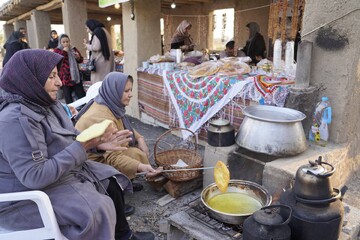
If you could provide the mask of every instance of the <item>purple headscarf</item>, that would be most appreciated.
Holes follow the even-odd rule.
[[[82,108],[77,117],[78,120],[90,107],[94,101],[99,104],[107,106],[111,111],[117,119],[121,119],[124,125],[124,128],[133,131],[131,124],[128,118],[125,114],[125,105],[121,104],[121,99],[123,95],[124,89],[125,91],[125,86],[130,76],[126,74],[118,72],[111,72],[106,75],[101,86],[99,90],[99,94],[93,100],[89,101],[87,105]],[[134,145],[135,141],[134,137],[131,138],[133,142],[129,145]]]
[[[19,95],[26,100],[37,104],[43,107],[48,107],[56,103],[44,89],[45,84],[53,68],[60,65],[63,57],[60,55],[46,50],[34,49],[26,49],[17,52],[13,55],[3,69],[0,79],[0,87],[7,92]]]

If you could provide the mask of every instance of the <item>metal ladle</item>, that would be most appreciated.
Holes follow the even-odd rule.
[[[185,171],[200,170],[204,170],[213,169],[216,167],[204,167],[200,168],[187,168],[189,169],[183,168],[175,169],[163,170],[158,173],[169,172]],[[149,172],[138,172],[140,173],[136,173],[136,176],[144,175],[148,173]]]

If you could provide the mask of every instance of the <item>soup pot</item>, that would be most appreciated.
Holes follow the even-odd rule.
[[[236,137],[236,143],[240,146],[253,151],[276,156],[286,156],[299,154],[307,149],[307,143],[303,127],[301,121],[307,117],[304,114],[294,109],[263,105],[259,105],[255,106],[249,106],[244,109],[243,112],[245,116]]]
[[[219,211],[213,208],[209,204],[209,200],[218,195],[223,194],[217,187],[215,183],[212,183],[204,189],[201,193],[201,202],[209,211],[210,216],[222,222],[237,225],[242,223],[247,217],[251,216],[254,211],[242,214],[232,214]],[[242,180],[230,180],[226,193],[239,193],[244,194],[260,202],[261,206],[259,209],[270,205],[272,201],[272,198],[268,191],[260,185],[256,183],[248,181]]]

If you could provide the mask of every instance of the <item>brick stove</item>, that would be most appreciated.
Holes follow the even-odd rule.
[[[200,197],[188,204],[187,209],[174,215],[169,218],[168,222],[170,227],[167,238],[169,240],[186,240],[190,239],[205,240],[237,240],[242,239],[242,226],[238,225],[225,224],[209,216],[208,211],[201,203]],[[265,154],[253,152],[234,144],[234,145],[227,147],[215,147],[208,145],[205,146],[204,162],[204,167],[214,166],[219,159],[229,166],[231,177],[231,179],[240,179],[255,182],[261,185],[262,183],[263,170],[266,163],[279,158]],[[214,182],[213,171],[204,171],[203,180],[203,188]]]
[[[189,203],[186,210],[178,213],[170,217],[168,221],[169,225],[169,230],[167,236],[167,240],[186,240],[190,239],[203,240],[242,240],[242,225],[237,225],[225,224],[209,216],[208,211],[201,203],[200,197]]]
[[[220,160],[221,161],[228,165],[231,176],[229,177],[232,179],[238,179],[250,181],[257,183],[261,185],[262,183],[263,171],[265,164],[279,158],[265,154],[261,153],[257,153],[243,148],[235,144],[231,146],[227,147],[214,147],[207,144],[205,147],[204,160],[204,167],[211,167],[215,166],[216,162]],[[207,186],[214,182],[213,171],[204,171],[203,182],[203,187]]]

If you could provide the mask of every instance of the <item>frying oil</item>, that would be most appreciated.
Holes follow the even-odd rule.
[[[256,211],[263,207],[261,203],[256,199],[248,195],[242,193],[230,192],[226,192],[228,193],[223,193],[215,196],[208,200],[208,205],[212,208],[218,211],[220,211],[224,213],[235,214],[251,214]]]

